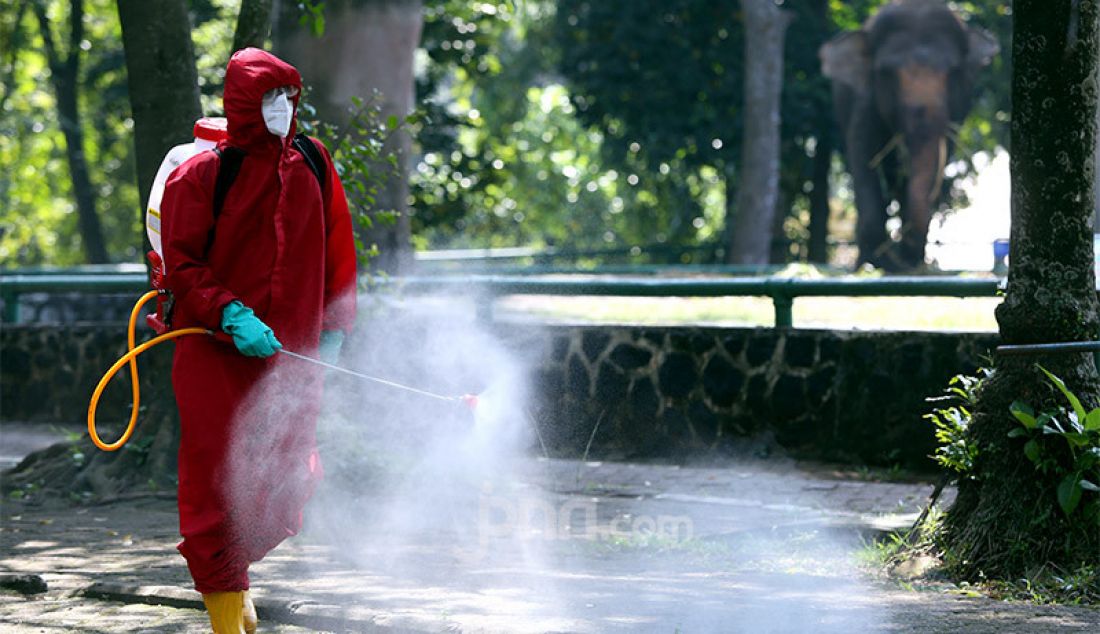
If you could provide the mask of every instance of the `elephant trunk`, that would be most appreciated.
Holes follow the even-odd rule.
[[[932,52],[921,49],[922,54],[898,70],[899,107],[895,112],[899,129],[903,134],[909,157],[907,187],[903,209],[903,222],[899,264],[904,268],[917,268],[924,264],[926,240],[932,212],[941,187],[947,152],[946,137],[950,123],[947,99],[948,93],[948,75],[945,70],[926,63]]]
[[[914,268],[924,264],[925,249],[932,211],[938,197],[943,181],[943,173],[947,156],[947,145],[945,135],[934,138],[926,138],[915,144],[909,144],[910,158],[910,166],[906,197],[905,213],[902,232],[902,252],[906,265]]]

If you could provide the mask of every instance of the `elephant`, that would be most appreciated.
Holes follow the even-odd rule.
[[[928,227],[943,184],[943,173],[952,145],[948,134],[962,123],[971,108],[974,83],[981,69],[1001,50],[996,40],[984,30],[969,27],[939,0],[896,0],[873,15],[859,30],[841,33],[824,44],[819,51],[823,74],[831,80],[835,112],[845,147],[845,160],[852,178],[857,211],[856,238],[859,253],[857,266],[865,263],[894,272],[924,268]],[[885,227],[889,209],[895,200],[902,223],[899,241],[892,240]]]

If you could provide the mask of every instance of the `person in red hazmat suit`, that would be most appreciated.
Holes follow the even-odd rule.
[[[224,102],[229,138],[219,146],[244,150],[238,173],[216,218],[212,199],[222,154],[205,151],[182,164],[167,181],[162,207],[166,284],[175,299],[173,327],[198,326],[225,333],[226,337],[188,337],[177,340],[171,375],[181,421],[178,500],[182,553],[217,633],[256,630],[255,610],[249,597],[249,566],[301,528],[303,508],[322,473],[314,437],[324,378],[313,365],[276,353],[280,347],[332,360],[355,319],[356,261],[350,215],[341,183],[327,151],[313,138],[324,159],[326,179],[319,179],[292,144],[301,79],[295,67],[262,50],[247,47],[231,56],[225,77]]]

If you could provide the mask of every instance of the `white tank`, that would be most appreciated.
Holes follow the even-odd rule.
[[[174,170],[192,157],[203,151],[212,149],[221,141],[227,138],[227,120],[222,117],[205,117],[196,121],[194,128],[194,142],[174,146],[166,155],[161,164],[156,175],[150,192],[146,218],[147,234],[153,250],[163,259],[161,232],[161,206],[166,182]]]

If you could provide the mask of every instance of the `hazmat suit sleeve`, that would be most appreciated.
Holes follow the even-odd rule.
[[[350,332],[354,324],[356,312],[357,263],[351,218],[344,190],[330,155],[319,140],[311,139],[322,151],[327,167],[328,180],[324,192],[326,225],[324,311],[321,330]]]
[[[166,184],[162,208],[166,282],[174,297],[177,311],[182,311],[191,320],[210,330],[220,330],[223,307],[238,298],[215,278],[207,261],[208,243],[214,223],[212,203],[218,160],[211,152],[206,156],[200,155],[176,169]]]

